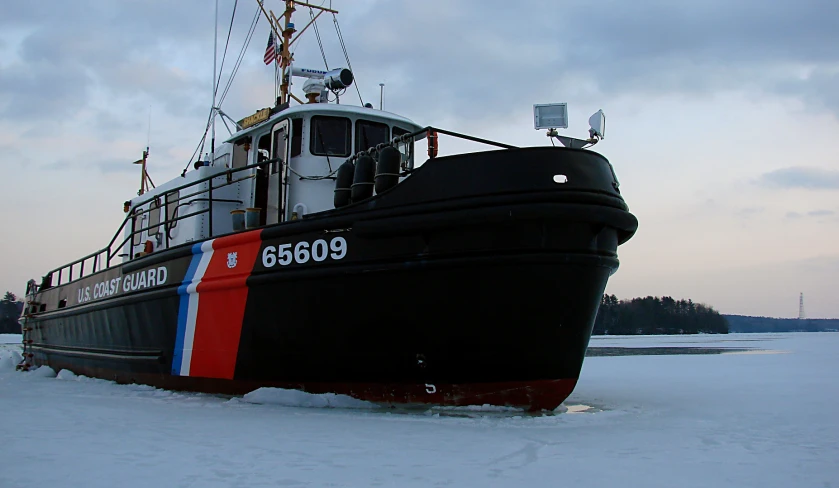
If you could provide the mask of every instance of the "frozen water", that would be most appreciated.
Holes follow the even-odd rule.
[[[45,367],[29,373],[0,369],[0,433],[6,437],[0,446],[0,486],[90,487],[201,486],[441,486],[744,487],[839,486],[839,353],[839,333],[761,334],[757,335],[621,337],[593,338],[592,347],[725,347],[785,353],[587,357],[577,389],[558,411],[538,417],[488,406],[459,409],[469,415],[447,415],[435,409],[410,413],[354,405],[344,408],[340,399],[264,389],[241,398],[171,392],[138,385],[120,385],[59,372],[60,379],[45,377]],[[9,357],[18,345],[0,346],[0,361]]]

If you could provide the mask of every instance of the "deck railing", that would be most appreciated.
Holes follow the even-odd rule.
[[[72,262],[50,271],[44,277],[39,290],[68,283],[111,267],[111,263],[114,257],[120,256],[120,251],[136,236],[155,227],[162,227],[164,235],[164,250],[170,247],[170,232],[177,221],[207,213],[209,214],[209,235],[213,233],[213,207],[215,203],[244,203],[238,200],[220,199],[213,197],[213,191],[253,177],[253,175],[233,179],[234,174],[269,165],[280,159],[276,158],[249,165],[220,172],[177,187],[165,190],[162,194],[156,194],[135,202],[128,210],[125,218],[111,240],[105,247]],[[162,211],[164,217],[156,224],[139,228],[135,227],[141,216],[153,210]],[[208,201],[207,208],[180,215],[178,209],[183,206],[187,206],[198,201]],[[114,246],[127,225],[131,225],[131,232],[118,245]],[[141,207],[157,199],[164,199],[164,205],[150,206],[145,209]],[[183,195],[179,192],[207,183],[206,187]],[[134,259],[134,244],[129,246],[128,259]],[[215,186],[213,180],[226,177],[226,182]],[[170,218],[167,205],[175,205],[175,210]],[[177,197],[169,199],[167,195],[177,193]]]
[[[233,175],[240,172],[269,165],[282,159],[274,158],[257,163],[217,173],[149,197],[136,203],[128,211],[121,225],[107,246],[86,256],[51,271],[43,278],[40,288],[58,286],[111,267],[111,262],[129,241],[146,231],[158,226],[163,226],[165,238],[165,249],[169,249],[170,241],[169,231],[177,221],[209,212],[209,235],[213,236],[213,204],[217,202],[234,203],[243,203],[237,200],[213,199],[213,191],[249,178],[253,176],[234,179]],[[517,149],[517,147],[490,140],[475,137],[429,126],[422,129],[395,137],[389,141],[369,148],[351,155],[347,160],[352,161],[364,154],[371,154],[387,146],[392,146],[420,140],[433,133],[441,134],[507,149]],[[152,208],[137,210],[142,206],[160,197],[164,199],[164,218],[157,224],[135,229],[137,217],[150,212]],[[197,201],[209,201],[207,208],[183,215],[178,215],[177,208],[190,205]],[[130,234],[115,248],[114,244],[129,222],[132,227]],[[209,182],[207,189],[202,189],[180,196],[180,191],[197,186]],[[224,176],[228,178],[224,184],[213,187],[213,180]],[[168,205],[174,204],[176,208],[172,218],[169,217]],[[134,244],[129,246],[129,260],[134,258]],[[166,195],[178,192],[178,197],[170,201]],[[175,203],[192,197],[198,197],[181,204]],[[86,273],[85,264],[92,261]],[[53,275],[57,277],[57,283],[52,283]],[[74,275],[74,268],[78,268],[78,273]],[[201,197],[205,192],[208,197]],[[159,211],[159,205],[154,208]]]

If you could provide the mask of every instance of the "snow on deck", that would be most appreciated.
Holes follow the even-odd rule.
[[[514,410],[489,407],[411,412],[379,408],[335,396],[324,398],[264,389],[243,398],[169,392],[138,385],[120,385],[61,372],[58,378],[44,367],[29,373],[15,372],[7,360],[18,345],[0,345],[0,431],[5,437],[0,448],[0,486],[168,487],[277,486],[411,486],[742,487],[839,486],[839,333],[805,333],[713,336],[594,337],[593,347],[731,347],[761,354],[674,355],[587,357],[578,387],[558,414],[530,416]]]

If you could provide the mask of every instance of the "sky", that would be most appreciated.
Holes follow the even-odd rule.
[[[595,148],[614,164],[623,196],[640,223],[636,236],[619,249],[621,265],[606,289],[620,298],[652,295],[691,299],[730,314],[797,317],[799,293],[804,293],[806,316],[839,318],[839,28],[839,3],[832,0],[709,0],[689,3],[658,0],[547,3],[482,0],[437,1],[333,1],[362,100],[378,105],[380,83],[385,83],[385,109],[430,125],[523,146],[550,144],[544,132],[533,130],[532,104],[568,102],[570,125],[565,135],[585,137],[589,115],[602,108],[607,116],[607,137]],[[212,99],[214,7],[211,0],[81,0],[73,2],[48,1],[7,3],[0,18],[0,269],[0,289],[22,294],[26,281],[106,245],[123,220],[122,202],[135,195],[140,182],[136,159],[150,146],[149,173],[157,184],[176,177],[187,164],[204,130]],[[262,18],[221,108],[237,120],[273,103],[273,70],[262,62],[269,26]],[[221,78],[225,86],[257,8],[256,0],[238,0]],[[347,66],[330,15],[317,22],[330,68]],[[302,36],[295,53],[296,65],[321,69],[324,63],[312,30]],[[218,61],[222,56],[235,0],[220,0]],[[441,154],[483,149],[451,139],[440,138]],[[293,20],[305,26],[309,11],[300,6]],[[359,104],[359,96],[350,89],[341,103]],[[266,6],[278,14],[283,8],[279,0],[266,0]],[[218,123],[219,140],[228,134]]]

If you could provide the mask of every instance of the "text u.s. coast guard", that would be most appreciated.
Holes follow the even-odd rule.
[[[80,288],[77,293],[78,303],[82,303],[119,294],[157,286],[165,284],[168,277],[168,270],[164,265],[155,269],[142,270],[124,276],[102,281],[92,286]]]

